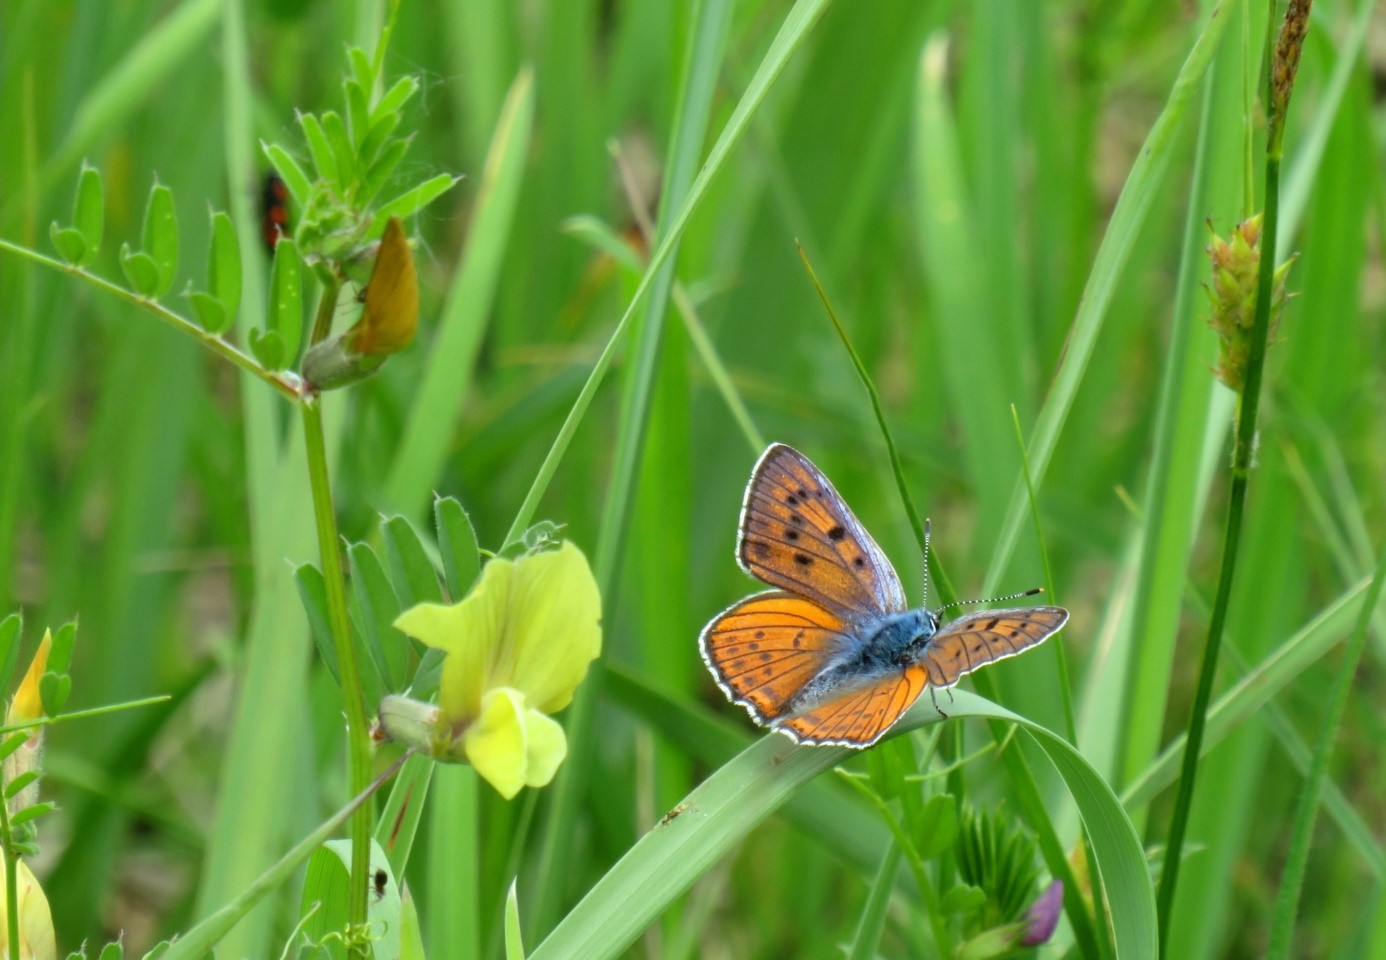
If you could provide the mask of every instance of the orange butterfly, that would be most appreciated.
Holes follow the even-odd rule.
[[[781,731],[799,743],[868,747],[878,741],[927,687],[948,688],[980,666],[1015,655],[1047,639],[1066,623],[1069,611],[1057,606],[998,609],[967,614],[940,626],[939,611],[908,608],[900,581],[889,561],[821,471],[802,454],[785,444],[772,444],[760,458],[747,487],[740,520],[736,559],[744,570],[777,589],[747,597],[715,617],[700,634],[701,654],[721,689],[757,723]]]

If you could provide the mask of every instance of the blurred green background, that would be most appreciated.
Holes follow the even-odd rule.
[[[700,666],[695,638],[706,619],[754,587],[733,562],[737,508],[761,439],[787,441],[815,458],[884,547],[916,601],[923,571],[868,401],[795,252],[801,243],[881,391],[917,502],[934,523],[934,546],[962,596],[1043,584],[1047,551],[1057,598],[1075,613],[1063,635],[1081,748],[1120,794],[1184,725],[1219,559],[1232,395],[1211,378],[1216,342],[1205,325],[1206,219],[1222,234],[1248,212],[1244,85],[1257,83],[1266,12],[1233,3],[1212,63],[1158,143],[1149,140],[1208,10],[1147,0],[882,0],[833,4],[779,78],[691,220],[678,255],[679,292],[664,327],[628,528],[603,531],[603,507],[638,365],[632,338],[575,436],[539,510],[592,556],[604,534],[620,562],[604,604],[608,659],[750,732]],[[73,281],[0,254],[0,607],[24,610],[30,633],[80,615],[73,706],[172,692],[168,705],[53,730],[45,789],[64,809],[47,823],[40,863],[64,947],[123,929],[134,946],[171,933],[226,897],[236,809],[263,809],[250,831],[263,863],[345,799],[339,706],[299,611],[288,565],[316,559],[302,472],[265,470],[298,436],[281,403],[147,316]],[[369,539],[381,512],[427,524],[430,489],[461,500],[486,547],[497,547],[638,278],[593,246],[571,218],[592,216],[618,234],[657,212],[694,2],[405,2],[385,66],[423,83],[405,123],[418,131],[400,179],[457,171],[467,179],[414,221],[423,300],[419,341],[328,411],[342,437],[334,484],[344,537]],[[1383,316],[1386,312],[1386,17],[1369,1],[1319,0],[1290,117],[1281,250],[1300,254],[1274,347],[1223,680],[1230,683],[1359,586],[1384,538]],[[384,13],[378,3],[218,1],[87,3],[9,0],[0,12],[0,234],[47,250],[47,223],[66,216],[82,158],[105,173],[108,237],[94,270],[116,278],[119,240],[137,238],[147,187],[156,176],[178,198],[183,280],[202,283],[208,207],[255,203],[265,163],[228,164],[228,85],[248,84],[252,134],[305,155],[293,111],[339,108],[345,44],[373,47]],[[1205,759],[1170,957],[1260,957],[1306,754],[1338,658],[1331,641]],[[870,878],[788,824],[773,820],[697,886],[631,956],[832,957],[855,924]],[[1360,957],[1384,943],[1381,753],[1386,638],[1377,619],[1331,767],[1342,811],[1320,821],[1300,920],[1299,956]],[[609,697],[600,704],[571,872],[557,902],[569,905],[707,769]],[[435,475],[391,478],[416,388],[463,261],[484,262],[456,309],[474,313],[455,355],[460,404],[428,413],[444,426]],[[524,905],[539,846],[511,844],[551,800],[534,794],[511,805],[484,794],[479,849],[479,944],[496,950],[501,899],[517,868]],[[721,37],[702,159],[792,6],[779,0],[735,3]],[[484,222],[488,158],[511,84],[528,67],[534,96],[513,199]],[[1047,648],[993,669],[1002,702],[1058,730],[1064,723],[1056,655]],[[1037,484],[1042,543],[1025,515],[1012,556],[995,562],[1023,463],[1010,408],[1029,440],[1044,409],[1058,441]],[[1114,207],[1144,144],[1164,161],[1138,182],[1150,202],[1120,223],[1128,259],[1102,261]],[[254,777],[228,776],[234,717],[265,716]],[[423,837],[411,869],[422,916],[449,910]],[[1090,318],[1067,409],[1047,400],[1083,309]],[[246,702],[247,649],[285,677],[280,699]],[[1164,837],[1169,796],[1127,807],[1152,848]],[[746,435],[696,340],[704,331],[755,429]],[[1006,797],[1001,767],[987,759],[968,767],[975,801]],[[288,895],[262,923],[281,936],[296,901]],[[1046,785],[1059,819],[1063,790]]]

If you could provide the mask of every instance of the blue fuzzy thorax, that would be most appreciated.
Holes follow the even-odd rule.
[[[827,699],[873,683],[886,676],[900,673],[913,662],[938,628],[938,617],[922,608],[887,615],[855,624],[856,630],[846,640],[824,668],[792,699],[790,713],[802,712]]]

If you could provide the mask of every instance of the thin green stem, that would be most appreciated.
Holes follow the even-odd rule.
[[[0,737],[18,731],[55,725],[77,719],[89,719],[95,717],[166,702],[173,698],[169,693],[150,697],[75,711],[61,713],[54,717],[41,716],[34,719],[8,724],[0,725]]]
[[[814,287],[822,302],[829,317],[846,348],[867,391],[886,444],[894,473],[908,517],[922,552],[925,547],[925,528],[910,495],[904,475],[902,462],[888,428],[882,404],[877,390],[863,363],[855,350],[802,246],[796,242],[796,248]]]
[[[322,288],[315,319],[307,346],[312,347],[326,338],[330,334],[335,314],[337,301],[340,288],[340,282],[330,269],[320,269],[315,271]]]
[[[1044,539],[1034,482],[1025,445],[1025,440],[1016,406],[1012,404],[1010,408],[1022,464],[1024,481],[1028,492],[1033,526],[1044,572],[1045,588],[1052,602],[1058,603],[1052,568]],[[1048,645],[1053,652],[1058,675],[1066,736],[1071,744],[1077,745],[1076,723],[1065,647],[1064,643],[1052,643]]]
[[[1081,949],[1088,956],[1108,956],[1111,951],[1098,946],[1097,929],[1082,897],[1071,867],[1050,821],[1031,772],[1022,754],[1013,750],[1002,757],[1019,798],[1021,809],[1034,830],[1052,873],[1065,882],[1065,909]],[[803,249],[799,246],[799,252],[811,280],[870,397],[880,428],[890,454],[898,487],[922,549],[924,544],[924,527],[914,507],[878,393],[871,378],[836,314]],[[956,600],[956,594],[936,555],[929,552],[927,574],[936,585],[939,597],[945,604]],[[979,674],[973,679],[980,693],[994,701],[999,696],[994,683],[987,674]],[[993,720],[989,725],[994,739],[999,745],[1008,735],[1008,725]]]
[[[106,292],[145,310],[172,327],[193,338],[217,355],[267,383],[286,398],[295,403],[304,403],[309,392],[305,383],[297,374],[289,371],[270,371],[261,366],[255,359],[221,337],[208,331],[157,302],[91,273],[80,267],[56,260],[23,246],[0,239],[0,250],[4,250],[56,271],[72,275]]]
[[[953,946],[938,893],[931,880],[925,863],[904,827],[891,812],[885,801],[865,783],[853,776],[842,774],[840,780],[853,788],[874,808],[894,838],[894,846],[903,854],[916,882],[940,957],[953,956]]]
[[[7,800],[0,794],[0,837],[3,841],[4,866],[6,879],[7,943],[11,945],[11,952],[15,957],[19,954],[19,939],[17,889],[17,867],[18,857],[11,829]],[[7,785],[0,778],[0,789]]]
[[[360,795],[370,783],[371,747],[365,710],[361,695],[360,673],[352,640],[335,513],[331,494],[320,402],[312,401],[302,406],[308,468],[330,624],[339,667],[343,701],[347,722],[350,793]],[[350,892],[348,917],[350,926],[364,924],[366,917],[372,813],[371,805],[363,803],[352,815],[349,829],[352,851]]]
[[[1254,461],[1256,426],[1269,330],[1278,223],[1279,185],[1281,159],[1278,140],[1268,148],[1265,183],[1265,207],[1262,225],[1256,307],[1243,394],[1236,430],[1232,464],[1232,481],[1218,586],[1190,718],[1175,808],[1172,816],[1157,902],[1161,957],[1167,952],[1167,936],[1200,756],[1205,723],[1227,615],[1238,554],[1250,471]]]

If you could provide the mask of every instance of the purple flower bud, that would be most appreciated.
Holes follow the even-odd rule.
[[[1036,946],[1046,943],[1054,933],[1062,909],[1064,888],[1061,880],[1055,879],[1032,905],[1027,912],[1025,920],[1026,926],[1020,944],[1024,946]]]

